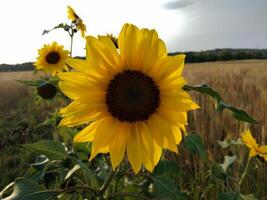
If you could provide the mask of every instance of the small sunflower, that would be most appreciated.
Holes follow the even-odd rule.
[[[67,6],[67,9],[68,17],[77,27],[77,29],[81,31],[81,34],[83,38],[85,37],[86,27],[86,25],[84,24],[82,19],[75,13],[74,9],[69,6]]]
[[[250,149],[249,156],[250,157],[260,156],[260,157],[264,158],[265,161],[267,161],[267,145],[265,145],[259,146],[251,134],[250,130],[246,130],[242,135],[242,140],[245,145]]]
[[[68,57],[69,53],[69,51],[64,49],[63,45],[60,45],[56,42],[54,42],[50,45],[44,45],[43,48],[39,49],[38,52],[39,56],[34,64],[37,70],[41,70],[45,72],[45,73],[49,73],[53,75],[53,76],[57,75],[55,74],[64,70],[68,70],[67,66],[66,65],[66,61]]]
[[[160,159],[163,147],[177,153],[177,144],[181,143],[182,135],[187,123],[187,111],[199,108],[197,104],[193,102],[191,98],[182,88],[186,82],[182,76],[185,55],[178,55],[173,57],[167,56],[167,51],[164,42],[158,36],[156,30],[140,29],[130,24],[125,24],[118,38],[119,52],[109,37],[103,35],[96,38],[90,36],[86,37],[87,43],[87,60],[75,59],[70,59],[66,62],[77,71],[60,73],[60,79],[59,86],[65,95],[74,100],[69,105],[61,110],[63,118],[59,125],[70,127],[87,123],[86,127],[74,137],[74,142],[92,142],[91,160],[99,153],[109,153],[113,169],[120,164],[127,150],[128,159],[136,174],[143,165],[147,170],[152,171]]]

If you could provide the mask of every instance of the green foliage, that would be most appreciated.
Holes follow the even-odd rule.
[[[154,191],[153,193],[156,199],[165,200],[184,200],[188,199],[186,193],[184,193],[178,190],[177,185],[174,183],[169,179],[165,177],[154,176],[152,178],[154,186]]]
[[[53,28],[49,30],[44,30],[42,34],[43,35],[47,34],[52,31],[56,29],[62,29],[66,31],[69,31],[71,29],[71,25],[70,27],[69,25],[64,23],[61,23],[59,24]]]
[[[158,176],[172,177],[176,177],[180,176],[179,166],[177,164],[174,160],[161,160],[158,164],[154,170],[153,175]]]
[[[237,156],[236,155],[232,156],[230,156],[226,155],[224,158],[224,162],[225,163],[221,164],[220,165],[224,171],[225,172],[226,172],[229,166],[234,163],[237,158]]]
[[[50,191],[44,190],[44,188],[36,184],[35,182],[25,178],[17,178],[15,181],[14,185],[14,189],[11,195],[5,198],[4,200],[37,200],[35,199],[42,200],[46,200],[51,198],[55,196],[58,192],[54,191]]]
[[[65,147],[60,143],[56,141],[52,140],[43,140],[32,144],[26,144],[22,146],[28,149],[30,149],[37,153],[42,154],[46,156],[51,160],[58,160],[66,158],[67,154],[65,150]]]
[[[200,85],[192,86],[186,85],[184,86],[184,90],[193,90],[206,95],[210,96],[213,100],[215,105],[215,109],[219,112],[224,110],[225,109],[229,110],[232,113],[233,117],[240,121],[242,121],[250,123],[257,123],[257,121],[252,117],[244,111],[236,108],[232,106],[225,103],[217,92],[212,89],[211,87],[206,84],[202,84]]]
[[[202,139],[201,136],[194,133],[190,134],[184,138],[183,145],[190,153],[194,154],[198,154],[203,160],[207,160],[208,157],[206,149]]]

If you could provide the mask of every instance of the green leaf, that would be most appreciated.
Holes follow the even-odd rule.
[[[190,153],[194,154],[198,154],[203,160],[207,160],[208,156],[205,146],[202,139],[200,135],[193,133],[191,134],[190,134],[184,138],[183,145]]]
[[[221,183],[222,179],[224,182],[227,178],[227,174],[224,171],[223,169],[219,164],[215,163],[212,165],[211,172],[211,178],[216,184],[219,180]]]
[[[8,191],[15,183],[16,182],[12,182],[6,186],[0,193],[0,200],[2,200],[2,197],[6,191]]]
[[[92,183],[93,188],[97,188],[98,186],[97,180],[96,180],[95,176],[89,167],[85,164],[79,160],[72,156],[69,156],[72,161],[80,167],[83,171],[88,181]]]
[[[224,192],[219,192],[217,196],[217,200],[241,200],[241,197],[239,193],[237,192],[226,192],[222,193]]]
[[[44,30],[42,34],[43,35],[47,34],[53,30],[60,28],[62,28],[66,31],[68,31],[70,28],[70,26],[66,24],[62,23],[59,24],[53,28],[49,30]]]
[[[65,180],[69,179],[75,172],[81,169],[81,167],[80,166],[76,164],[73,168],[69,170],[65,177]]]
[[[156,199],[165,200],[186,200],[187,198],[187,197],[186,193],[179,191],[177,187],[177,184],[174,184],[172,181],[165,177],[155,176],[152,177],[152,178],[154,185],[154,195]]]
[[[182,88],[187,91],[193,90],[203,94],[205,94],[209,96],[213,99],[215,105],[215,109],[219,112],[224,110],[225,109],[229,110],[235,119],[236,119],[240,121],[244,121],[250,123],[258,123],[256,120],[247,113],[244,111],[236,108],[232,106],[225,103],[222,99],[219,94],[206,84],[202,84],[200,85],[192,86],[186,85]]]
[[[46,84],[48,82],[45,80],[41,79],[39,80],[26,80],[28,81],[24,80],[17,80],[18,82],[24,85],[29,86],[36,87],[40,87]]]
[[[224,171],[225,172],[226,172],[228,167],[233,163],[234,163],[237,158],[237,156],[236,155],[232,156],[230,156],[226,155],[224,158],[224,162],[225,163],[221,164],[220,165]]]
[[[56,141],[52,140],[44,140],[31,144],[26,144],[22,146],[35,152],[42,154],[46,156],[51,160],[58,160],[66,158],[67,154],[63,145],[60,143]]]
[[[26,195],[21,198],[17,199],[20,200],[45,200],[54,199],[54,198],[58,193],[57,191],[51,190],[43,190],[45,191],[40,191],[36,192]]]
[[[31,193],[42,190],[42,187],[39,186],[34,183],[36,182],[27,179],[25,178],[17,178],[15,181],[14,185],[14,189],[12,193],[9,197],[5,198],[6,200],[10,199],[15,200],[17,200],[30,193]]]
[[[45,173],[45,169],[49,160],[46,156],[44,156],[40,155],[42,156],[38,156],[36,160],[36,163],[30,165],[32,166],[29,168],[24,176],[25,177],[27,178],[35,181],[40,180],[44,177]]]
[[[14,189],[11,195],[5,198],[4,200],[37,200],[35,199],[42,200],[46,200],[51,198],[55,196],[58,192],[56,191],[49,191],[43,190],[43,188],[35,183],[34,181],[29,180],[25,178],[18,178],[15,180]]]
[[[180,172],[179,167],[175,161],[171,160],[160,160],[160,161],[153,172],[153,175],[162,176],[171,176],[175,177],[179,176]]]

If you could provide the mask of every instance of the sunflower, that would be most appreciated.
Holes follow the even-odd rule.
[[[242,135],[242,140],[245,145],[250,149],[249,155],[250,159],[252,157],[259,156],[263,158],[264,158],[265,161],[267,161],[267,145],[265,145],[259,146],[251,134],[250,130],[246,130]]]
[[[86,60],[76,59],[70,59],[66,62],[77,71],[59,73],[59,86],[65,95],[74,100],[69,105],[61,110],[63,118],[59,125],[70,127],[87,123],[88,125],[74,137],[74,142],[92,142],[91,160],[99,153],[110,153],[113,170],[124,158],[125,151],[127,151],[128,159],[135,173],[139,171],[142,165],[151,172],[160,159],[163,147],[177,153],[177,146],[181,141],[187,120],[187,111],[198,108],[198,106],[182,88],[186,82],[182,76],[185,55],[178,55],[173,57],[167,56],[167,51],[164,43],[158,36],[156,30],[140,29],[130,24],[125,24],[118,38],[119,51],[108,36],[98,36],[98,38],[87,36]]]
[[[34,64],[37,70],[41,70],[45,72],[45,73],[49,73],[53,75],[53,76],[57,75],[55,74],[64,70],[62,69],[68,70],[68,69],[66,65],[66,61],[68,57],[69,51],[64,49],[63,45],[60,45],[56,42],[54,42],[50,45],[45,44],[42,48],[38,50],[39,57],[38,57],[36,62]]]
[[[67,9],[68,17],[77,27],[77,29],[81,31],[81,34],[83,38],[85,37],[86,27],[86,25],[84,24],[82,19],[75,13],[74,9],[69,6],[67,6]]]

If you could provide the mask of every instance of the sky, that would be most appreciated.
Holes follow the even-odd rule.
[[[26,62],[34,62],[38,55],[37,50],[41,48],[44,44],[48,44],[56,41],[61,44],[67,49],[69,49],[70,41],[68,34],[62,30],[56,30],[42,36],[43,30],[52,28],[56,25],[62,22],[68,23],[70,22],[67,18],[67,5],[72,6],[77,13],[83,20],[87,27],[87,35],[91,35],[95,36],[110,33],[118,35],[124,23],[132,23],[136,25],[140,28],[156,29],[159,35],[165,42],[169,52],[184,51],[196,51],[219,48],[267,48],[267,0],[130,0],[31,0],[0,0],[0,17],[1,21],[0,42],[0,63],[14,64]],[[73,56],[85,56],[85,40],[81,38],[77,33],[74,39]]]

